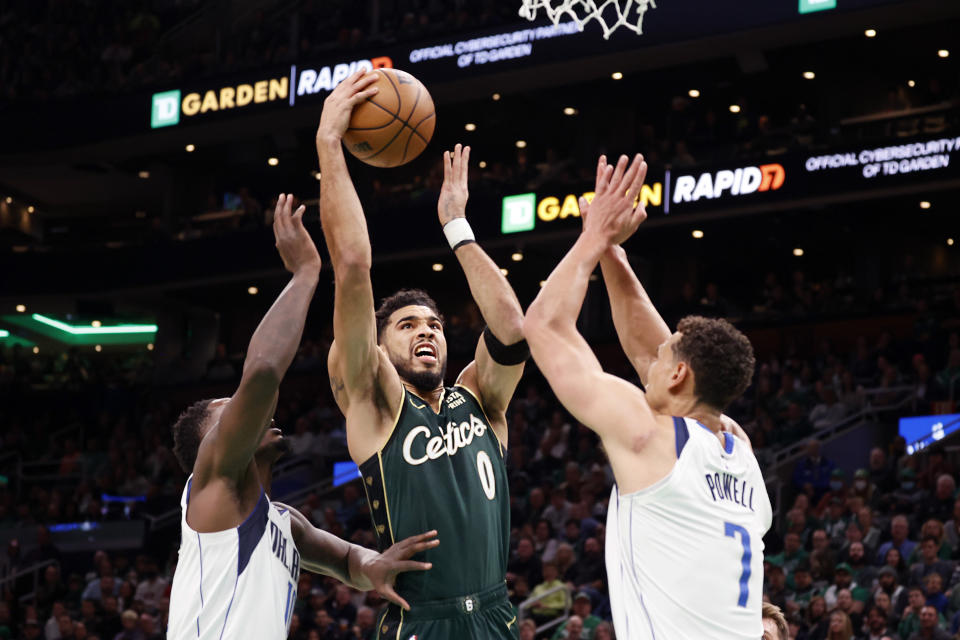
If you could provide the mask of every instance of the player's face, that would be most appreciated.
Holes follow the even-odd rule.
[[[401,378],[418,389],[433,390],[442,384],[446,367],[447,347],[440,318],[427,306],[411,305],[396,310],[390,317],[382,333],[380,342]]]
[[[266,429],[256,452],[258,460],[271,464],[290,450],[290,442],[284,438],[282,431],[276,426],[275,421],[271,419]]]
[[[673,345],[681,338],[681,334],[678,332],[673,334],[658,347],[656,358],[649,365],[647,375],[646,394],[648,403],[656,410],[664,406],[668,400],[671,378],[676,366],[676,360]]]

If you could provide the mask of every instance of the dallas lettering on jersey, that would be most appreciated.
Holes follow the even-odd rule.
[[[299,579],[300,561],[300,555],[293,543],[289,544],[291,554],[290,559],[290,563],[287,562],[287,554],[288,540],[275,522],[269,521],[270,533],[273,552],[277,558],[289,572],[295,585]]]
[[[732,502],[755,511],[753,504],[754,488],[743,480],[727,473],[705,474],[706,483],[715,502]]]
[[[444,455],[452,456],[457,454],[459,450],[470,445],[475,437],[479,438],[485,435],[487,428],[483,421],[471,414],[469,422],[461,422],[458,427],[453,421],[447,424],[445,433],[431,437],[431,430],[424,426],[417,426],[410,431],[404,440],[403,447],[403,456],[405,461],[410,464],[416,466],[422,465],[429,460],[435,460]],[[417,447],[421,439],[421,435],[424,442],[423,448]],[[414,446],[420,455],[414,457]]]

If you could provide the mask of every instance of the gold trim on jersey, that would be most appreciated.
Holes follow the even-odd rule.
[[[384,508],[387,515],[387,522],[391,540],[391,544],[395,544],[394,532],[393,531],[386,485],[385,482],[385,478],[382,455],[382,450],[377,452],[377,456],[380,470],[380,478],[383,489]]]
[[[400,633],[402,628],[403,620],[404,609],[400,606],[400,621],[397,629],[396,640],[400,640]]]
[[[458,383],[453,386],[456,388],[460,388],[470,394],[474,399],[480,408],[492,434],[494,435],[497,440],[500,449],[501,457],[504,457],[504,453],[506,448],[493,427],[492,423],[486,413],[484,405],[478,396],[470,389],[464,385]]]

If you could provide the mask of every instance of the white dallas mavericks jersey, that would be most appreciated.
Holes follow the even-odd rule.
[[[756,640],[762,636],[763,536],[771,525],[772,511],[758,463],[748,445],[726,432],[723,445],[715,434],[693,419],[674,418],[678,459],[670,474],[650,487],[624,496],[614,485],[608,509],[606,557],[610,598],[617,638],[627,640]]]
[[[262,491],[254,510],[238,528],[209,533],[198,533],[187,524],[186,515],[193,476],[188,479],[181,501],[181,543],[178,562],[172,586],[167,635],[168,640],[227,640],[240,639],[281,640],[286,638],[297,592],[300,558],[292,539],[289,512],[273,505]]]

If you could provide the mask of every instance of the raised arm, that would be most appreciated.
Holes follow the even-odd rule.
[[[670,337],[670,330],[656,309],[636,275],[623,248],[618,245],[612,245],[605,250],[600,259],[601,268],[610,303],[613,320],[621,346],[637,372],[642,382],[646,386],[649,366],[656,356],[658,346]],[[598,162],[596,191],[607,167],[606,156],[602,155]],[[581,210],[585,222],[589,215],[589,205],[581,201]]]
[[[291,517],[291,533],[300,556],[302,568],[313,572],[333,577],[351,587],[363,591],[376,590],[384,597],[408,610],[411,606],[394,591],[395,578],[400,572],[430,570],[432,563],[409,560],[414,555],[440,545],[436,530],[407,538],[394,544],[382,554],[358,545],[350,543],[330,533],[314,527],[297,509],[275,502],[278,507],[289,510]]]
[[[377,89],[370,86],[377,78],[377,74],[358,72],[340,84],[325,101],[316,138],[316,143],[322,179],[320,201],[321,221],[335,276],[334,325],[334,342],[329,358],[330,378],[336,401],[346,415],[352,401],[372,398],[381,372],[381,354],[377,344],[376,321],[370,271],[372,263],[372,254],[363,210],[348,171],[342,148],[342,138],[348,126],[353,107],[376,93]],[[393,368],[387,367],[393,374],[393,380],[388,379],[384,395],[396,404],[400,402],[402,388]],[[372,425],[376,420],[365,420]]]
[[[503,415],[515,390],[523,371],[523,358],[510,358],[511,351],[525,351],[523,328],[523,312],[515,293],[499,268],[476,242],[466,241],[454,247],[455,254],[466,276],[471,293],[488,327],[489,335],[481,336],[474,360],[461,374],[457,381],[478,394],[490,419]],[[457,144],[453,152],[444,152],[444,180],[438,204],[438,218],[446,231],[448,223],[465,224],[468,193],[469,148]],[[503,440],[506,434],[504,429],[497,435]],[[494,344],[492,357],[488,343]],[[505,350],[508,356],[497,355]]]
[[[632,268],[622,247],[614,245],[605,251],[599,260],[605,284],[610,300],[612,316],[619,340],[624,351],[639,376],[642,383],[646,385],[649,366],[656,356],[658,346],[668,339],[671,334],[667,325],[654,306]]]
[[[646,172],[646,165],[639,156],[627,171],[627,157],[622,157],[615,170],[612,166],[605,168],[592,205],[595,215],[589,218],[581,236],[550,276],[527,312],[524,328],[535,361],[563,405],[581,422],[596,432],[605,440],[611,438],[635,448],[653,424],[654,417],[641,391],[626,381],[603,372],[595,355],[575,326],[582,306],[590,276],[607,247],[621,242],[631,235],[646,215],[642,206],[634,208],[633,197],[639,190]]]
[[[236,478],[249,464],[275,407],[279,384],[295,355],[301,339],[307,313],[318,281],[321,261],[316,248],[302,221],[304,206],[291,213],[294,196],[281,194],[276,205],[273,228],[277,247],[286,268],[294,275],[256,329],[249,344],[239,387],[226,405],[216,427],[216,437],[211,440],[209,456],[214,474]]]

